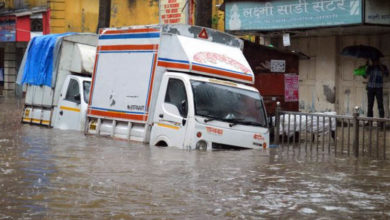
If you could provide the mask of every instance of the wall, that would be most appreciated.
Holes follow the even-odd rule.
[[[30,7],[46,6],[47,6],[47,2],[49,1],[45,0],[27,0],[27,1],[25,0],[29,6]]]
[[[374,46],[381,50],[385,56],[382,60],[390,69],[390,46],[387,42],[390,37],[389,33],[386,35],[365,35],[343,36],[317,37],[302,37],[292,39],[292,49],[303,52],[312,58],[309,60],[300,60],[300,68],[300,110],[305,112],[322,111],[336,111],[340,114],[351,114],[355,105],[361,107],[361,114],[366,114],[367,110],[367,100],[365,88],[365,80],[361,77],[353,76],[353,70],[361,65],[365,64],[365,60],[349,57],[339,55],[342,49],[347,46],[361,44]],[[384,87],[384,98],[386,115],[389,116],[389,102],[390,82],[387,82]],[[375,105],[374,113],[377,117],[377,108]]]
[[[223,0],[213,0],[212,3],[212,28],[216,29],[220,31],[224,31],[224,12],[220,10],[218,10],[220,5],[225,1]]]
[[[35,7],[47,6],[47,0],[4,0],[5,4],[5,8],[10,9],[11,9],[30,8]]]
[[[111,5],[111,14],[110,27],[117,27],[134,25],[159,24],[159,8],[158,0],[112,0]]]
[[[48,0],[50,9],[50,33],[78,32],[91,32],[96,33],[97,27],[99,7],[99,0],[85,0],[81,1],[65,0]]]

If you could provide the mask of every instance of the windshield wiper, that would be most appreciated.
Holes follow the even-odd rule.
[[[240,124],[243,120],[244,119],[239,119],[233,118],[231,119],[223,119],[223,121],[228,122],[229,122],[229,127],[232,127],[238,124],[239,122]]]
[[[204,122],[206,123],[210,121],[216,120],[220,120],[220,119],[211,115],[203,114],[196,114],[199,116],[205,117]]]
[[[231,127],[232,127],[238,124],[251,125],[258,126],[262,126],[262,124],[255,122],[251,121],[247,121],[244,119],[224,119],[224,121],[230,122],[229,125]]]
[[[205,124],[206,123],[217,119],[213,118],[207,118],[205,119],[204,120]]]
[[[264,126],[266,125],[257,122],[249,121],[244,121],[240,123],[247,125],[260,126]]]

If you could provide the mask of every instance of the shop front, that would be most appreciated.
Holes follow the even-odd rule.
[[[15,84],[18,68],[22,60],[24,52],[30,39],[35,36],[49,33],[49,11],[45,8],[36,8],[33,10],[17,10],[7,11],[0,14],[0,95],[13,94],[16,86]]]

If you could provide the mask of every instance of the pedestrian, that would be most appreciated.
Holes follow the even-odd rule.
[[[365,74],[364,79],[368,77],[367,88],[366,86],[367,92],[368,106],[367,113],[367,117],[373,117],[373,109],[374,101],[375,97],[376,97],[378,108],[380,118],[384,118],[383,95],[383,80],[384,76],[389,76],[389,74],[388,70],[386,66],[381,64],[379,58],[376,58],[372,60],[372,65],[369,65],[366,71],[366,76]]]

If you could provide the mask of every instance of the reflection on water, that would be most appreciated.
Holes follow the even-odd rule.
[[[113,140],[104,137],[86,136],[78,132],[59,130],[20,124],[20,105],[16,100],[0,98],[0,219],[35,218],[61,219],[66,218],[112,218],[116,219],[136,217],[141,218],[193,218],[197,219],[218,218],[322,218],[390,218],[390,162],[329,157],[325,155],[307,157],[303,155],[288,156],[274,152],[267,153],[253,150],[203,152],[151,147],[137,143]]]

